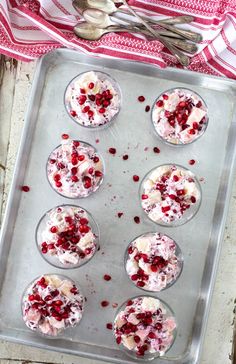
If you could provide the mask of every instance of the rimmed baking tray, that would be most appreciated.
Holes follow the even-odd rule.
[[[62,49],[52,52],[40,60],[36,71],[7,207],[1,233],[0,252],[0,338],[15,342],[116,363],[128,364],[135,362],[120,351],[114,342],[111,331],[106,329],[106,323],[113,321],[115,309],[112,304],[120,303],[142,292],[129,281],[124,270],[123,261],[125,249],[130,240],[142,233],[155,230],[166,233],[177,241],[184,255],[184,269],[177,283],[168,289],[156,295],[167,302],[175,312],[178,322],[178,335],[175,343],[167,355],[169,359],[156,359],[154,363],[195,364],[199,360],[221,246],[234,172],[236,129],[235,107],[236,101],[236,83],[231,80],[209,76],[183,70],[173,69],[160,70],[150,65],[109,59],[97,59],[69,50]],[[57,195],[50,187],[45,174],[45,166],[49,153],[59,144],[61,133],[68,133],[72,138],[83,140],[95,145],[105,160],[106,173],[103,185],[96,193],[85,199],[73,201],[90,211],[100,226],[101,236],[101,249],[89,263],[78,269],[64,271],[51,266],[41,258],[35,243],[35,229],[41,216],[52,207],[72,201]],[[53,272],[65,274],[80,283],[87,298],[87,305],[81,325],[59,339],[47,340],[28,330],[21,319],[20,299],[25,286],[37,275]],[[184,225],[174,228],[159,227],[150,221],[143,213],[139,203],[138,192],[139,184],[132,181],[133,174],[139,175],[141,179],[150,169],[164,163],[177,163],[189,168],[200,178],[203,193],[201,208],[195,217]],[[176,148],[163,143],[156,137],[150,119],[150,113],[145,112],[145,106],[153,103],[157,95],[167,89],[183,86],[194,90],[202,96],[209,108],[209,125],[204,135],[193,144]],[[122,108],[116,120],[111,126],[100,131],[87,129],[75,124],[68,115],[63,104],[64,91],[69,81],[78,74],[88,70],[102,70],[117,80],[122,90]],[[24,194],[19,187],[24,184],[30,185],[30,192]],[[117,151],[115,157],[108,153],[108,147],[115,147]],[[100,303],[103,299],[111,302],[107,308],[102,308]],[[106,272],[113,277],[109,283],[102,279]],[[145,103],[139,103],[136,98],[143,94],[146,99]],[[140,216],[140,224],[134,223],[133,216]],[[153,152],[154,145],[162,151],[158,154]],[[189,166],[189,159],[197,160],[195,165]],[[129,155],[127,162],[121,157],[125,154]],[[116,217],[118,212],[125,213],[121,218]]]

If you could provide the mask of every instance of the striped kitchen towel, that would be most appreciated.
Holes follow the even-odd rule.
[[[20,60],[30,61],[56,48],[65,47],[75,49],[92,55],[118,58],[151,63],[163,68],[167,66],[181,67],[176,60],[163,46],[159,41],[149,41],[138,35],[123,33],[118,34],[112,33],[105,35],[98,41],[91,42],[77,38],[73,33],[73,28],[77,22],[81,21],[81,17],[72,6],[72,0],[67,1],[57,0],[0,0],[0,52]],[[236,0],[130,0],[129,4],[133,6],[135,10],[142,14],[158,19],[165,17],[189,14],[195,16],[195,22],[181,27],[202,33],[203,40],[199,45],[198,52],[191,57],[191,62],[188,68],[194,71],[232,78],[236,79]]]

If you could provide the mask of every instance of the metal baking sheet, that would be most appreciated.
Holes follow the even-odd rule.
[[[8,203],[1,234],[0,257],[0,338],[20,343],[120,364],[135,363],[114,344],[112,333],[104,326],[113,320],[116,310],[111,306],[103,309],[99,303],[103,300],[120,304],[127,299],[142,292],[130,282],[124,270],[123,261],[125,248],[131,239],[144,232],[156,230],[175,238],[182,249],[185,261],[182,275],[172,287],[156,295],[167,302],[175,312],[178,323],[178,335],[174,345],[167,354],[168,360],[156,359],[154,363],[196,364],[199,360],[220,251],[231,188],[235,155],[236,125],[235,112],[236,96],[236,85],[234,81],[176,69],[160,70],[150,65],[117,60],[92,58],[70,50],[57,50],[40,59],[36,72]],[[73,201],[90,211],[100,226],[101,236],[101,249],[89,263],[78,269],[64,271],[51,266],[41,258],[35,243],[35,228],[41,216],[55,205],[73,202],[60,196],[50,187],[45,174],[45,165],[49,154],[58,144],[62,133],[69,133],[72,138],[84,140],[96,146],[105,160],[106,172],[105,179],[99,191],[87,198]],[[82,323],[70,333],[66,332],[61,339],[45,339],[27,329],[21,318],[20,299],[25,286],[38,275],[51,272],[62,273],[79,282],[87,298],[87,305]],[[132,181],[132,175],[137,174],[142,178],[150,169],[164,163],[177,163],[189,168],[200,178],[203,192],[201,208],[196,216],[187,224],[174,228],[160,227],[149,220],[142,211],[138,197],[139,184]],[[167,89],[181,86],[187,87],[199,93],[207,103],[209,110],[209,125],[204,136],[191,145],[177,148],[163,143],[155,136],[149,114],[144,111],[145,105],[152,105],[157,95]],[[67,114],[63,102],[65,87],[74,76],[88,70],[101,70],[109,74],[117,80],[122,90],[122,109],[113,125],[101,131],[88,130],[74,123]],[[19,187],[27,183],[31,188],[30,193],[22,193]],[[113,280],[107,283],[102,278],[105,273],[111,274]],[[116,156],[110,155],[107,151],[110,146],[118,150]],[[146,97],[145,104],[136,101],[139,94]],[[136,215],[140,216],[141,222],[138,226],[132,219]],[[154,145],[162,149],[160,154],[152,153]],[[189,159],[194,159],[198,162],[191,167],[187,164]],[[118,220],[116,212],[124,212],[124,216]],[[122,155],[128,153],[129,161],[123,161]]]

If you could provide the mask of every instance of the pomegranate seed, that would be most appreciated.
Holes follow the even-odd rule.
[[[87,225],[88,224],[88,220],[85,218],[81,218],[79,221],[80,224],[83,225]]]
[[[93,159],[94,163],[98,163],[99,161],[99,159],[96,155]]]
[[[74,175],[76,175],[78,171],[77,167],[73,167],[71,170],[71,174]]]
[[[95,141],[96,143],[100,143],[98,142],[101,140],[97,139]]]
[[[191,159],[191,161],[190,159],[188,163],[191,165],[193,165],[197,162],[195,160]]]
[[[78,101],[79,105],[82,105],[86,102],[87,98],[85,95],[82,95],[78,97]]]
[[[48,249],[50,249],[50,250],[55,248],[55,245],[51,243],[52,244],[48,244]]]
[[[160,153],[160,149],[158,147],[154,147],[153,150],[154,153]]]
[[[101,306],[103,307],[107,307],[109,304],[109,302],[104,300],[105,301],[101,301]]]
[[[85,158],[85,156],[83,155],[79,155],[78,158],[79,161],[83,161]]]
[[[104,114],[106,110],[104,110],[106,109],[102,107],[101,109],[100,107],[99,111],[98,109],[99,113]]]
[[[158,107],[162,107],[164,104],[163,100],[158,100],[156,103],[157,108]]]
[[[132,299],[131,301],[130,299],[126,304],[126,306],[131,306],[133,303]]]
[[[52,226],[50,229],[50,230],[52,233],[56,233],[57,231],[57,227],[56,226]]]
[[[95,176],[98,177],[102,177],[103,175],[103,173],[101,171],[97,170],[95,172]]]
[[[90,230],[89,226],[85,225],[80,225],[79,227],[79,231],[82,233],[88,233]]]
[[[63,184],[59,181],[58,181],[55,183],[56,187],[60,188],[62,185]]]
[[[78,182],[79,180],[79,179],[76,175],[72,175],[71,180],[74,182]]]
[[[133,175],[133,180],[134,182],[138,182],[139,180],[139,176],[137,175]]]
[[[138,274],[134,274],[131,276],[131,280],[135,281],[139,279],[139,275]]]
[[[84,183],[84,188],[88,189],[91,188],[91,182],[87,181]]]
[[[128,249],[128,254],[132,254],[133,252],[133,247],[131,245]]]
[[[172,194],[170,194],[169,197],[170,199],[175,200],[176,200],[176,195]]]
[[[163,94],[162,96],[164,100],[168,100],[169,96],[167,94]]]
[[[110,152],[108,153],[115,155],[116,153],[116,148],[110,147],[108,151]]]
[[[30,191],[30,187],[25,185],[21,187],[21,190],[24,192],[29,192]]]
[[[76,111],[72,110],[71,109],[70,114],[72,117],[76,117],[77,115]]]
[[[104,280],[109,281],[111,280],[111,276],[107,274],[106,273],[103,277]]]
[[[97,106],[101,106],[102,105],[102,101],[100,99],[96,99],[96,104]]]
[[[72,166],[73,165],[77,165],[78,163],[78,159],[74,157],[74,158],[71,159]]]
[[[29,295],[28,298],[29,301],[34,301],[35,300],[35,296],[33,295]]]
[[[194,129],[190,129],[188,132],[189,134],[194,135],[196,133]]]
[[[142,199],[143,200],[148,199],[148,195],[144,194],[143,193],[141,197]]]
[[[90,109],[90,106],[85,106],[82,110],[83,113],[87,113]]]
[[[141,223],[140,222],[140,218],[137,216],[134,217],[134,222],[137,224]]]
[[[43,247],[41,250],[43,254],[46,254],[48,250],[47,247]]]
[[[61,135],[62,139],[66,139],[65,140],[69,138],[69,135],[67,134],[63,134]]]
[[[123,160],[128,160],[129,156],[126,154],[127,155],[123,155],[123,158],[122,156]]]
[[[92,175],[94,171],[94,168],[90,167],[88,170],[88,173]]]
[[[135,343],[139,343],[141,339],[140,338],[138,335],[135,335],[134,338]]]
[[[142,281],[139,281],[135,284],[139,287],[144,287],[145,285],[146,284]]]
[[[118,218],[121,218],[123,216],[123,212],[118,212],[117,214]]]
[[[81,88],[80,89],[80,93],[82,94],[86,94],[86,93],[85,89]]]
[[[155,339],[156,337],[155,333],[154,332],[150,332],[148,335],[149,338],[151,339]]]
[[[155,265],[151,265],[151,267],[150,267],[152,271],[153,272],[157,272],[158,271],[158,267]]]
[[[62,178],[61,177],[59,174],[55,174],[57,175],[54,175],[53,179],[55,180],[53,181],[58,181]]]
[[[54,159],[50,159],[50,163],[53,164],[57,163],[56,162],[56,160]]]
[[[91,118],[94,116],[94,112],[91,110],[89,110],[88,113],[88,117]]]
[[[185,194],[185,190],[181,189],[182,190],[178,190],[177,193],[178,196],[181,196]]]
[[[94,87],[94,83],[92,82],[90,82],[88,86],[89,89],[93,89]]]
[[[144,102],[145,101],[145,97],[141,95],[141,96],[138,97],[138,101],[140,102]]]
[[[113,326],[112,323],[107,323],[106,326],[107,329],[112,330]]]
[[[62,306],[63,304],[64,303],[60,300],[58,300],[52,303],[57,306]]]
[[[155,327],[159,332],[162,328],[162,324],[161,323],[157,323],[155,326]]]
[[[162,208],[162,212],[164,213],[169,211],[170,210],[170,206],[165,206],[163,207]]]
[[[121,336],[120,336],[116,338],[116,341],[118,345],[121,343]]]
[[[58,166],[59,169],[64,169],[65,167],[65,165],[63,163],[59,162],[57,166]]]
[[[197,108],[200,108],[202,106],[202,102],[200,100],[196,105]]]
[[[95,97],[96,99],[95,95],[88,95],[89,100],[94,101],[95,101]]]
[[[106,100],[103,102],[103,105],[105,108],[109,106],[110,105],[110,101]]]
[[[74,287],[70,289],[70,292],[74,294],[77,294],[78,292],[77,288],[75,287]]]
[[[198,130],[199,126],[200,125],[196,122],[193,122],[192,127],[193,125],[193,129]]]
[[[179,182],[179,177],[176,175],[173,176],[173,181],[177,182],[178,180]]]
[[[192,203],[196,203],[196,199],[195,196],[191,196],[191,198],[190,198]]]
[[[145,112],[149,112],[150,110],[150,106],[148,104],[145,108]]]

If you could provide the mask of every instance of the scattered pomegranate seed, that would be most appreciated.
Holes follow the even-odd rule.
[[[139,287],[144,287],[145,286],[145,282],[141,281],[139,281],[135,284]]]
[[[157,108],[158,107],[162,107],[164,104],[163,100],[158,100],[156,103]]]
[[[101,171],[97,170],[95,172],[95,176],[98,177],[102,177],[103,175],[103,173]]]
[[[96,139],[95,142],[98,143],[101,141],[98,139]]]
[[[191,159],[191,161],[190,159],[188,163],[191,165],[193,165],[197,162],[193,159]]]
[[[99,159],[96,155],[93,159],[94,163],[98,163],[99,161]]]
[[[160,153],[160,149],[158,147],[154,147],[153,150],[154,153]]]
[[[112,323],[107,323],[106,326],[107,329],[112,330],[113,326]]]
[[[56,233],[57,231],[57,227],[56,226],[52,226],[50,229],[50,230],[52,233]]]
[[[110,152],[108,153],[115,155],[116,153],[116,148],[110,147],[108,151]]]
[[[118,345],[121,343],[121,337],[120,336],[116,338],[116,341]]]
[[[142,199],[143,200],[148,199],[148,195],[144,194],[143,193],[141,197]]]
[[[30,187],[26,185],[25,185],[21,187],[21,190],[24,192],[29,192],[30,191]]]
[[[103,301],[101,301],[101,306],[103,307],[107,307],[109,304],[109,302],[105,300]]]
[[[127,155],[123,155],[123,158],[122,156],[123,160],[128,160],[129,156],[126,154]]]
[[[137,175],[133,175],[133,180],[134,182],[138,182],[139,180],[139,176]]]
[[[144,102],[145,101],[145,97],[141,95],[141,96],[138,97],[138,101],[140,102]]]
[[[92,81],[91,83],[89,83],[88,87],[90,88],[88,89],[93,89],[94,87],[94,83]]]
[[[58,181],[55,183],[56,187],[60,188],[62,185],[63,184],[59,181]]]
[[[69,138],[69,135],[67,134],[63,134],[61,135],[62,139],[66,139],[65,140]]]
[[[118,218],[121,218],[122,217],[124,213],[122,212],[118,212],[117,214]]]
[[[110,281],[111,280],[111,276],[107,274],[106,273],[103,277],[104,280],[106,281]]]
[[[170,206],[165,206],[163,207],[162,208],[162,212],[164,213],[169,211],[170,210]]]
[[[134,222],[137,224],[141,223],[140,222],[140,218],[137,216],[134,217]]]
[[[149,112],[150,110],[150,106],[148,104],[145,108],[145,112]]]

